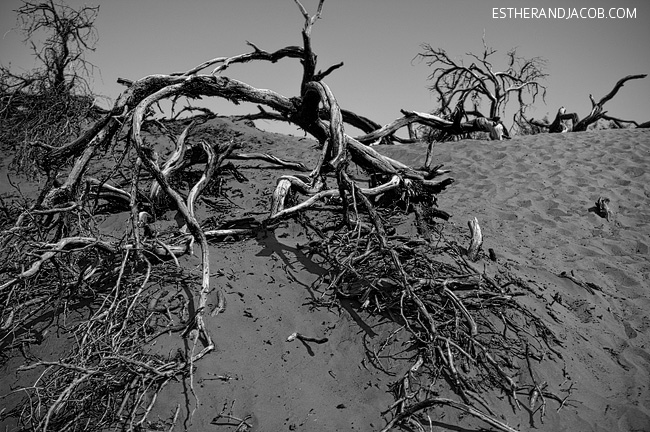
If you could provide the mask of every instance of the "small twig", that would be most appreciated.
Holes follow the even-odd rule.
[[[175,426],[179,416],[180,412],[181,405],[179,404],[177,404],[174,416],[172,422],[168,430],[168,432],[173,432],[173,430]]]
[[[322,344],[328,342],[329,339],[326,337],[322,338],[318,338],[306,336],[301,334],[297,332],[295,332],[288,336],[287,341],[288,342],[290,342],[296,339],[298,339],[305,342],[313,342],[318,344]]]
[[[401,413],[395,416],[380,432],[387,432],[400,423],[406,420],[417,412],[436,405],[447,405],[479,418],[492,426],[504,432],[518,432],[518,431],[495,418],[481,411],[466,404],[445,398],[435,397],[415,404],[405,410]]]
[[[534,376],[530,359],[530,348],[528,344],[529,343],[525,343],[525,355],[530,378],[531,378],[533,385],[530,395],[529,406],[529,410],[532,412],[531,417],[538,409],[534,409],[538,398],[541,400],[541,405],[539,409],[541,409],[541,417],[540,419],[542,423],[545,415],[546,402],[543,393],[542,389],[538,384]]]
[[[62,391],[57,399],[50,407],[43,423],[42,430],[43,432],[47,432],[52,415],[58,410],[61,403],[68,398],[73,389],[92,375],[91,373],[87,373],[76,379],[71,383]]]
[[[576,284],[586,289],[590,294],[594,295],[595,293],[593,288],[591,285],[584,282],[578,279],[565,271],[564,271],[559,274],[560,277],[565,278],[570,280]]]

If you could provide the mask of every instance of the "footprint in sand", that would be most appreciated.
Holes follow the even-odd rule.
[[[634,330],[628,322],[624,322],[623,324],[624,326],[625,332],[628,338],[631,339],[637,337],[637,333],[636,330]]]

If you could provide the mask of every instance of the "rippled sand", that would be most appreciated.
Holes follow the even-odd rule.
[[[485,249],[493,248],[501,262],[524,275],[540,289],[548,304],[554,295],[561,294],[562,305],[554,304],[552,310],[561,321],[556,327],[566,346],[566,369],[575,381],[577,406],[561,412],[561,417],[550,419],[536,430],[626,431],[650,429],[650,130],[614,130],[568,134],[548,134],[516,138],[509,141],[467,141],[439,144],[434,149],[435,161],[450,169],[456,182],[439,196],[439,207],[453,214],[452,221],[463,228],[472,217],[477,217],[483,231]],[[409,164],[422,165],[426,151],[424,146],[380,147],[376,150]],[[596,201],[600,196],[609,198],[614,217],[609,222],[592,211]],[[593,294],[568,279],[557,276],[564,271],[601,289]]]

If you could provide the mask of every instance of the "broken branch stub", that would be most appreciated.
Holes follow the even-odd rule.
[[[470,231],[471,238],[469,247],[467,250],[467,257],[472,261],[476,261],[483,242],[482,232],[480,226],[476,217],[472,220],[468,221],[468,224]]]
[[[596,212],[600,217],[604,218],[610,222],[613,217],[613,213],[609,206],[610,201],[609,198],[599,197],[595,203]]]

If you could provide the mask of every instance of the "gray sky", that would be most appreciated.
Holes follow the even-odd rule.
[[[446,1],[420,0],[326,0],[321,20],[316,23],[312,33],[313,50],[318,54],[318,69],[324,69],[343,60],[346,65],[325,79],[341,106],[385,124],[399,117],[399,110],[433,111],[436,99],[427,91],[429,69],[424,63],[413,61],[423,42],[440,47],[459,57],[470,51],[479,54],[482,49],[482,36],[485,31],[488,44],[500,51],[494,58],[496,70],[503,65],[503,55],[514,46],[525,57],[541,56],[548,60],[548,92],[545,105],[540,99],[529,115],[538,118],[554,115],[561,104],[584,117],[591,107],[588,96],[591,92],[597,100],[611,90],[617,80],[628,74],[650,73],[650,3],[639,0],[614,1],[592,0],[537,1],[529,0],[468,0]],[[116,99],[125,88],[115,83],[118,77],[137,79],[150,74],[184,71],[210,58],[248,53],[247,39],[268,52],[289,45],[301,45],[302,17],[293,0],[68,0],[70,6],[101,5],[96,25],[100,36],[96,51],[87,57],[102,71],[94,76],[94,92]],[[276,64],[252,63],[232,66],[224,74],[257,87],[271,89],[287,96],[294,96],[300,91],[301,67],[297,60],[287,59]],[[563,8],[567,15],[573,8],[603,8],[605,15],[612,8],[624,8],[637,13],[632,19],[544,19],[540,18],[494,19],[493,8]],[[14,71],[34,66],[28,48],[21,43],[21,35],[15,31],[15,9],[21,5],[19,0],[1,0],[0,5],[0,29],[4,36],[0,42],[0,58],[3,65],[11,64]],[[629,81],[606,108],[612,116],[640,121],[650,120],[650,80]],[[257,111],[253,106],[236,106],[221,102],[213,106],[221,115]],[[318,0],[302,0],[311,13],[315,12]]]

